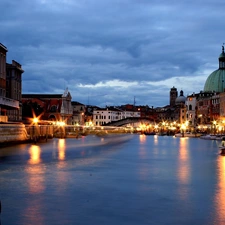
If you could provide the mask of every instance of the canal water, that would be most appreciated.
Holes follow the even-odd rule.
[[[167,225],[191,225],[195,224],[216,225],[225,224],[225,157],[221,156],[218,149],[220,142],[195,138],[177,138],[169,136],[149,136],[128,134],[127,136],[115,135],[109,138],[93,136],[88,136],[78,139],[52,139],[45,143],[16,145],[12,147],[0,148],[0,197],[2,208],[0,217],[2,225],[65,225],[152,225],[158,224]]]

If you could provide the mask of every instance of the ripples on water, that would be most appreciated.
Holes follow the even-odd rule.
[[[0,197],[2,204],[1,225],[12,224],[38,224],[42,225],[61,224],[105,224],[109,225],[114,224],[126,225],[143,224],[225,224],[225,206],[224,202],[225,190],[225,157],[220,156],[218,150],[219,142],[198,139],[178,138],[163,136],[125,135],[103,137],[89,136],[78,139],[54,139],[37,145],[27,144],[0,149]]]

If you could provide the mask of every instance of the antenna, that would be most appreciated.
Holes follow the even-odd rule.
[[[135,99],[135,95],[134,97],[134,107],[136,103]]]

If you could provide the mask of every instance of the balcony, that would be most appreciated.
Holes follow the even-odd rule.
[[[0,107],[10,109],[19,109],[19,101],[3,97],[0,96]]]

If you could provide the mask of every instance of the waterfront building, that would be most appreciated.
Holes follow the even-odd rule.
[[[220,97],[220,93],[218,93],[214,92],[214,95],[212,95],[210,103],[210,117],[212,121],[219,120],[220,118],[220,104],[221,100]]]
[[[77,102],[73,101],[71,102],[72,106],[73,113],[72,118],[72,125],[84,125],[85,123],[85,118],[86,108],[84,104]]]
[[[216,95],[216,93],[211,91],[207,92],[205,91],[201,91],[198,96],[196,104],[197,122],[199,124],[208,125],[206,124],[210,125],[212,120],[213,120],[212,113],[212,99],[213,95]]]
[[[7,75],[6,78],[6,97],[10,99],[13,99],[19,102],[19,109],[9,110],[7,110],[7,114],[9,122],[10,121],[22,121],[22,73],[24,72],[21,65],[17,62],[14,60],[13,59],[11,64],[7,63],[6,66]]]
[[[71,101],[72,98],[67,88],[63,94],[22,94],[23,119],[25,121],[26,121],[34,117],[39,117],[40,120],[51,121],[57,121],[64,122],[69,125],[73,124],[72,123],[72,121],[73,111]]]
[[[85,118],[85,125],[91,126],[95,125],[93,123],[93,113],[95,110],[99,110],[100,108],[101,107],[90,105],[86,105]]]
[[[19,111],[20,107],[21,93],[21,75],[23,71],[20,65],[15,61],[12,62],[11,66],[6,64],[7,53],[8,51],[7,47],[0,43],[0,122],[7,122],[11,119],[17,121],[17,120],[21,120],[21,114]],[[9,113],[9,119],[7,115],[9,110],[13,110],[11,118],[11,113]],[[8,71],[9,73],[6,73],[7,69],[9,69]],[[12,76],[9,76],[10,73]]]
[[[197,99],[199,94],[197,94],[193,93],[193,94],[187,96],[186,103],[185,102],[186,106],[186,119],[188,122],[188,123],[190,126],[195,128],[197,121],[197,115],[196,111]]]
[[[140,111],[136,110],[129,111],[125,110],[120,109],[122,108],[116,107],[107,107],[105,108],[95,109],[93,112],[93,123],[95,126],[99,126],[107,124],[111,122],[112,122],[128,118],[133,117],[140,117]]]
[[[223,121],[225,118],[225,92],[223,92],[219,94],[220,102],[220,107],[219,112],[220,110],[219,114],[220,112],[220,117],[221,117]]]

